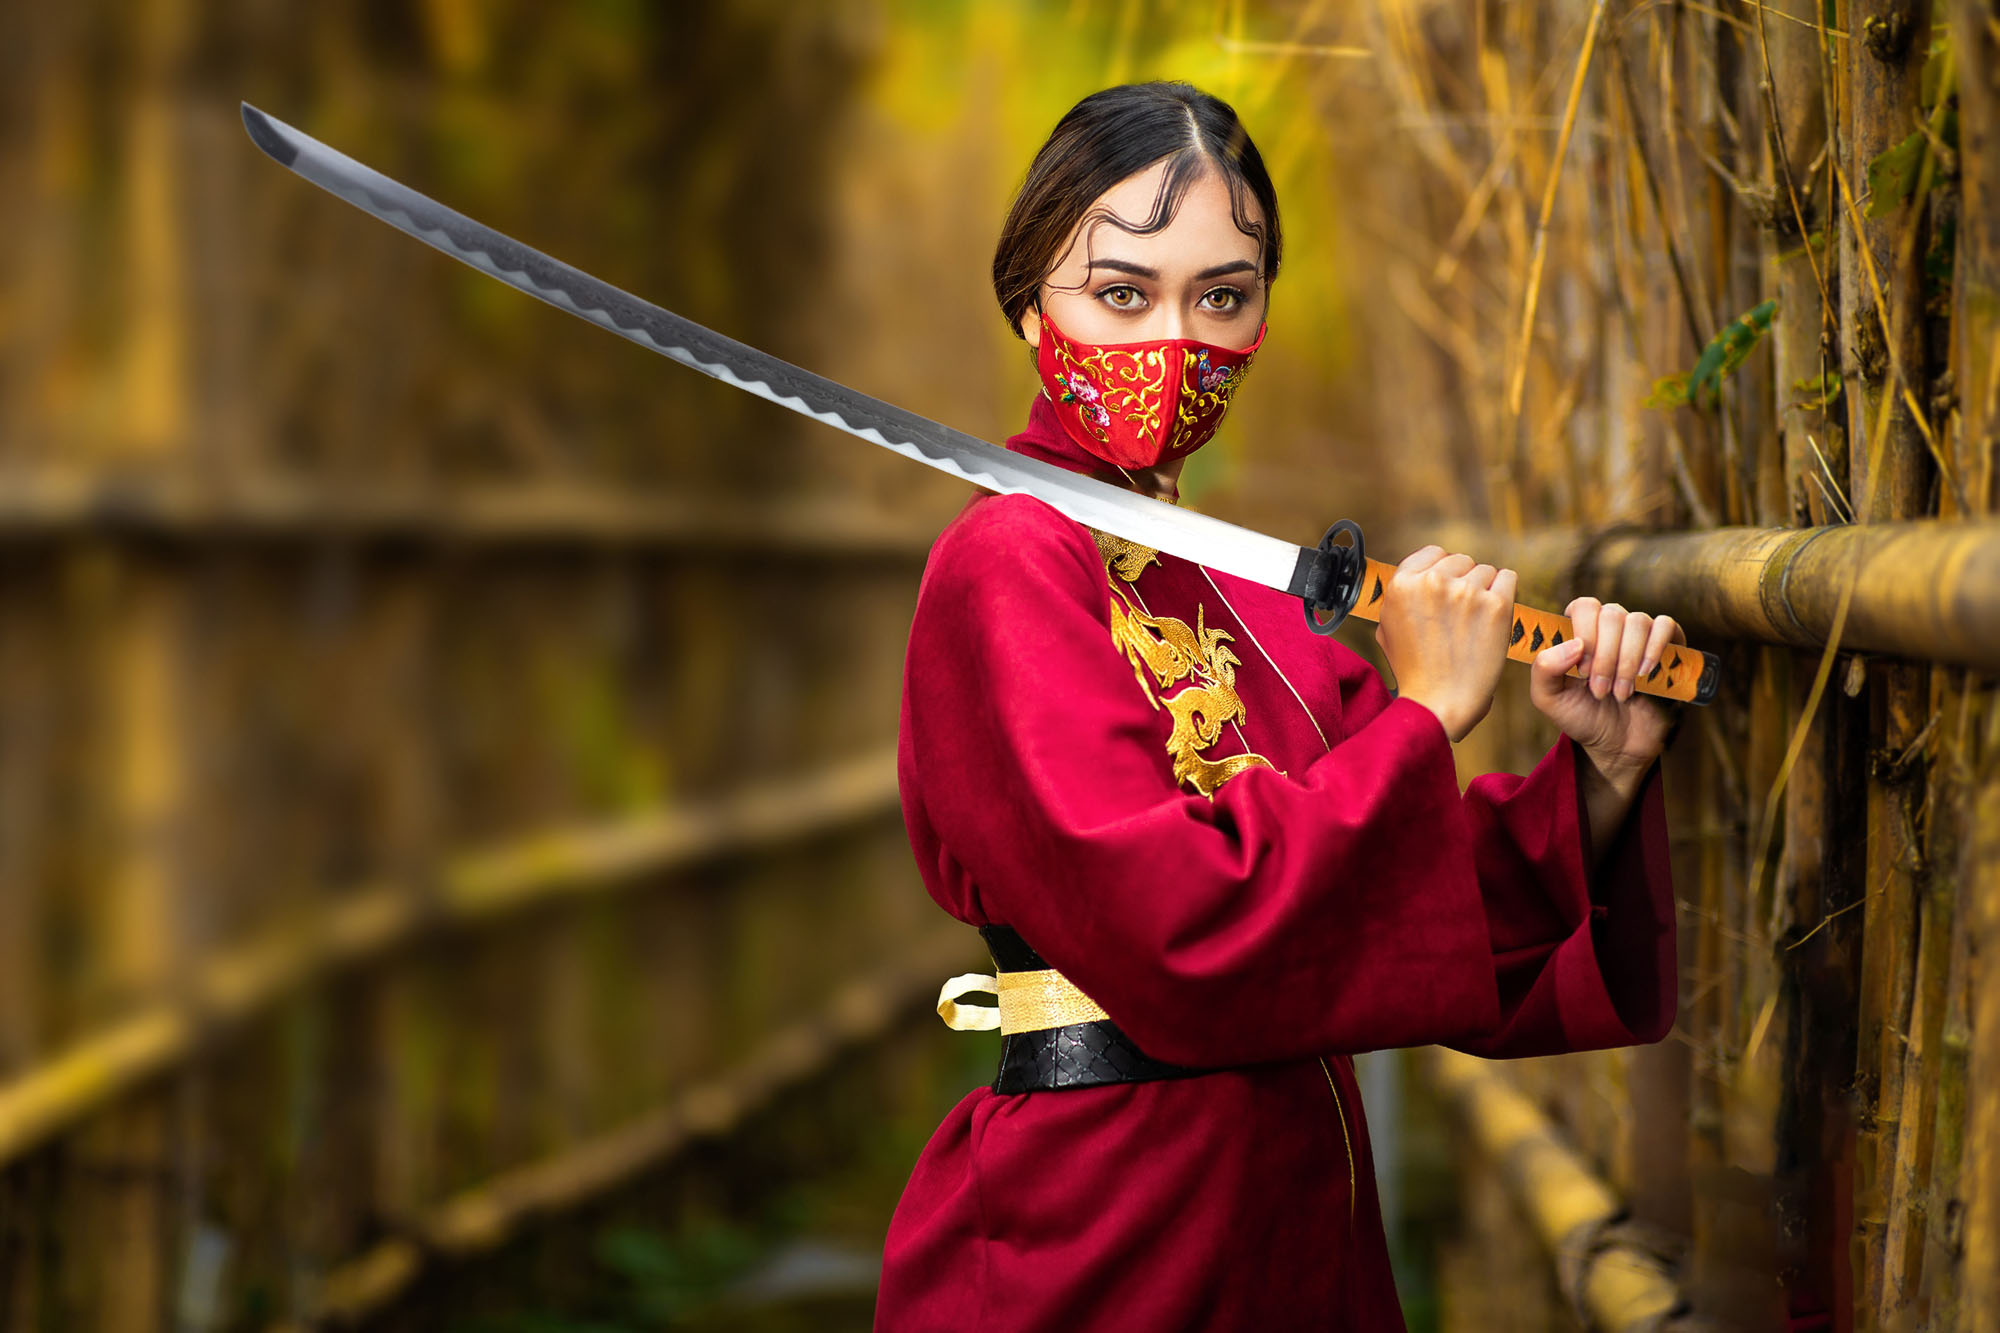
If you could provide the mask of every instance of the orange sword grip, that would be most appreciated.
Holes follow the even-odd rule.
[[[1679,644],[1669,644],[1653,670],[1635,681],[1635,691],[1673,700],[1703,704],[1711,703],[1720,681],[1720,660],[1714,655]],[[1574,624],[1565,616],[1516,603],[1507,657],[1518,662],[1531,662],[1540,650],[1563,643],[1574,636]],[[1395,576],[1395,566],[1368,558],[1359,597],[1349,614],[1372,622],[1379,621],[1380,604],[1389,581]],[[1575,667],[1565,674],[1581,678],[1584,672]]]

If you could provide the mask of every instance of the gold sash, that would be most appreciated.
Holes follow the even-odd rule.
[[[1107,1013],[1058,971],[1050,970],[963,974],[947,981],[942,987],[936,1011],[948,1026],[958,1031],[984,1031],[997,1029],[1004,1034],[1036,1031],[1107,1019]],[[957,1001],[973,993],[995,994],[998,1005],[959,1005]]]

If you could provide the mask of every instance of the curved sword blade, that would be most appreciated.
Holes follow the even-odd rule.
[[[466,217],[340,153],[244,102],[241,113],[250,138],[270,157],[307,180],[432,247],[498,280],[701,372],[921,463],[997,492],[1034,495],[1080,523],[1300,596],[1310,554],[1300,546],[1130,492],[988,443],[783,361],[623,291]]]

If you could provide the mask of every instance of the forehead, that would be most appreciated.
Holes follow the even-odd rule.
[[[1151,235],[1132,235],[1100,215],[1107,213],[1128,224],[1142,224],[1152,216],[1169,163],[1165,158],[1112,186],[1097,199],[1073,236],[1066,262],[1082,265],[1094,254],[1145,252],[1157,258],[1169,252],[1185,252],[1191,264],[1204,265],[1216,259],[1260,258],[1260,241],[1237,226],[1229,183],[1219,170],[1206,165],[1188,184],[1170,223]],[[1240,205],[1251,223],[1262,223],[1262,208],[1246,193]]]

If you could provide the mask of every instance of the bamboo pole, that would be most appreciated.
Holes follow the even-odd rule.
[[[104,803],[110,834],[102,897],[91,905],[104,1011],[133,1009],[179,988],[188,962],[185,924],[195,883],[175,833],[189,816],[192,760],[187,724],[186,589],[159,571],[121,571],[115,608],[106,605],[95,648],[107,723]],[[69,1152],[69,1225],[76,1243],[89,1236],[98,1242],[79,1266],[92,1287],[88,1308],[103,1327],[147,1332],[165,1325],[170,1277],[158,1237],[170,1223],[169,1167],[174,1123],[170,1090],[157,1087],[107,1106],[78,1125]]]
[[[1771,234],[1779,313],[1770,333],[1784,479],[1784,501],[1794,526],[1823,524],[1845,516],[1831,492],[1844,497],[1846,478],[1827,475],[1819,442],[1839,427],[1822,390],[1816,393],[1809,386],[1826,382],[1827,352],[1838,329],[1829,289],[1828,251],[1813,239],[1826,226],[1811,168],[1827,145],[1820,57],[1807,0],[1771,6],[1790,23],[1758,9],[1759,41],[1763,49],[1771,140]]]
[[[1993,6],[1980,0],[1957,0],[1951,7],[1951,30],[1957,65],[1960,120],[1960,203],[1954,272],[1953,369],[1962,415],[1957,464],[1974,513],[1992,513],[1996,499],[1996,455],[2000,455],[2000,35],[1995,32]]]
[[[1851,1044],[1840,1040],[1850,1012],[1841,923],[1824,926],[1830,906],[1826,874],[1829,720],[1817,712],[1785,782],[1779,847],[1751,846],[1753,865],[1776,853],[1768,898],[1747,934],[1771,942],[1776,985],[1764,988],[1772,1013],[1762,1052],[1775,1063],[1776,1101],[1768,1110],[1773,1161],[1774,1266],[1788,1311],[1832,1310],[1836,1300],[1829,1260],[1835,1153],[1828,1146],[1844,1136],[1845,1087],[1852,1064]],[[1827,141],[1821,62],[1810,0],[1782,0],[1758,8],[1751,45],[1766,127],[1766,271],[1774,273],[1779,312],[1770,333],[1773,401],[1767,404],[1775,426],[1781,492],[1773,498],[1760,489],[1759,521],[1808,526],[1842,516],[1827,500],[1828,487],[1844,495],[1844,481],[1821,476],[1819,440],[1828,436],[1829,412],[1798,384],[1821,381],[1831,336],[1838,332],[1827,290],[1826,251],[1811,239],[1823,223],[1812,174]],[[1758,737],[1782,736],[1793,729],[1810,694],[1811,666],[1773,648],[1759,651],[1760,682],[1769,679],[1772,691],[1753,701],[1751,723]],[[1752,758],[1752,798],[1779,780],[1777,768]]]
[[[455,860],[433,900],[393,883],[339,893],[314,915],[193,966],[189,1002],[148,1007],[0,1087],[0,1163],[10,1160],[193,1054],[202,1033],[243,1022],[334,969],[350,966],[401,948],[426,929],[474,925],[504,919],[561,898],[603,892],[644,876],[885,816],[896,807],[893,757],[879,752],[836,764],[802,779],[755,785],[727,798],[619,822],[545,833]]]
[[[1861,1108],[1856,1190],[1856,1320],[1863,1327],[1878,1326],[1888,1317],[1899,1287],[1888,1253],[1902,1121],[1905,1050],[1911,1026],[1917,933],[1915,794],[1922,790],[1922,762],[1911,752],[1928,710],[1926,679],[1916,667],[1893,662],[1874,671],[1872,735],[1876,756],[1867,773],[1867,877],[1856,1073]],[[1841,217],[1841,338],[1851,441],[1850,503],[1862,522],[1915,517],[1927,511],[1931,469],[1917,425],[1899,393],[1902,384],[1925,385],[1920,255],[1921,211],[1908,200],[1882,217],[1861,217],[1844,208]],[[1919,86],[1929,24],[1928,0],[1849,0],[1846,74],[1850,91],[1844,169],[1851,189],[1867,176],[1867,165],[1910,135],[1920,113]]]
[[[1993,1326],[2000,1317],[2000,1242],[1996,1242],[1996,1119],[1990,1105],[2000,1062],[1993,1059],[1992,1024],[2000,1012],[1994,993],[2000,945],[2000,884],[1995,883],[2000,857],[1990,822],[1996,812],[1990,726],[1995,706],[1991,690],[1966,681],[1960,706],[1963,740],[1947,739],[1943,765],[1963,790],[1949,816],[1963,829],[1957,855],[1948,860],[1934,852],[1933,866],[1950,869],[1954,882],[1954,932],[1945,988],[1946,1015],[1940,1036],[1928,1233],[1925,1238],[1920,1308],[1936,1328],[1968,1330]],[[1990,3],[1960,0],[1950,6],[1950,33],[1958,76],[1960,193],[1954,261],[1951,372],[1961,406],[1951,457],[1973,514],[1993,511],[1996,431],[2000,426],[2000,215],[2000,44]],[[1981,1017],[1989,1039],[1974,1042]]]
[[[1521,571],[1523,594],[1559,604],[1578,591],[1652,612],[1672,613],[1697,640],[1702,636],[1816,648],[1824,647],[1844,583],[1855,578],[1854,594],[1841,640],[1842,649],[2000,671],[2000,521],[1916,521],[1800,529],[1725,528],[1686,533],[1544,531],[1513,540],[1491,530],[1449,525],[1425,530],[1427,538]]]
[[[207,479],[188,474],[134,475],[117,471],[37,470],[0,472],[0,541],[15,543],[114,537],[208,542],[230,540],[286,544],[327,540],[479,546],[563,545],[741,550],[832,556],[921,558],[935,538],[937,525],[822,498],[750,503],[737,498],[642,495],[590,487],[469,485],[432,489],[345,486],[312,477],[250,472]]]
[[[1926,807],[1930,812],[1922,851],[1927,872],[1921,879],[1908,1043],[1900,1056],[1901,1078],[1898,1134],[1887,1183],[1889,1195],[1879,1319],[1886,1327],[1904,1326],[1919,1317],[1925,1250],[1933,1203],[1930,1185],[1935,1150],[1940,1058],[1948,1003],[1949,967],[1953,953],[1955,873],[1938,871],[1939,865],[1955,866],[1957,829],[1953,817],[1963,797],[1949,776],[1949,762],[1938,762],[1929,769]],[[1964,695],[1951,682],[1940,680],[1934,722],[1941,736],[1954,736],[1963,717]],[[1897,1052],[1885,1051],[1885,1059],[1897,1059]]]
[[[1932,1231],[1926,1251],[1924,1284],[1935,1326],[1969,1332],[2000,1327],[2000,1097],[2000,947],[2000,749],[1993,731],[2000,709],[1989,689],[1981,689],[1967,729],[1969,740],[1961,754],[1970,791],[1962,813],[1964,837],[1957,863],[1957,917],[1936,1120]],[[1974,513],[1990,513],[1995,506],[1996,454],[2000,454],[2000,32],[1989,0],[1957,0],[1951,6],[1951,33],[1958,71],[1961,191],[1954,270],[1952,365],[1961,411],[1954,461]],[[1962,1208],[1962,1232],[1951,1230],[1954,1203]]]
[[[1851,928],[1829,918],[1839,907],[1828,896],[1828,755],[1833,736],[1826,715],[1816,715],[1784,790],[1783,840],[1765,938],[1776,942],[1780,987],[1780,1100],[1774,1112],[1778,1271],[1789,1309],[1832,1311],[1838,1298],[1830,1261],[1837,1144],[1846,1137],[1846,1071],[1852,1068],[1852,1048],[1841,1039],[1850,1011],[1844,939]],[[1826,103],[1816,19],[1808,0],[1758,7],[1756,37],[1768,109],[1771,267],[1775,270],[1779,312],[1770,335],[1786,516],[1797,527],[1844,517],[1845,476],[1830,474],[1828,456],[1847,456],[1829,435],[1838,428],[1820,395],[1800,386],[1824,381],[1827,351],[1838,328],[1828,290],[1827,251],[1813,239],[1824,225],[1813,165],[1826,148]],[[1781,716],[1795,720],[1808,698],[1809,673],[1795,673],[1785,697]],[[1765,847],[1751,847],[1754,860],[1767,855]]]
[[[1557,1267],[1562,1285],[1576,1308],[1587,1313],[1593,1328],[1608,1333],[1644,1330],[1651,1333],[1702,1328],[1707,1325],[1687,1314],[1687,1304],[1669,1270],[1656,1256],[1609,1231],[1625,1210],[1621,1201],[1567,1145],[1539,1110],[1494,1073],[1487,1062],[1442,1047],[1432,1055],[1432,1078],[1473,1137],[1482,1158],[1495,1164]]]
[[[876,1039],[928,997],[935,979],[979,952],[969,933],[956,922],[933,927],[887,964],[828,988],[825,1003],[759,1040],[741,1061],[669,1099],[665,1105],[529,1164],[502,1172],[451,1197],[412,1220],[399,1234],[333,1267],[320,1286],[321,1297],[302,1321],[272,1324],[271,1333],[356,1325],[395,1302],[432,1262],[458,1260],[494,1250],[532,1221],[566,1212],[663,1163],[700,1140],[728,1133],[784,1092],[825,1071],[842,1052]],[[1620,1294],[1636,1289],[1639,1280],[1614,1272],[1600,1280],[1607,1290]]]
[[[1924,386],[1921,212],[1908,200],[1883,217],[1858,217],[1843,204],[1839,217],[1841,250],[1840,325],[1850,436],[1855,446],[1850,465],[1850,499],[1860,520],[1907,518],[1925,511],[1933,475],[1925,442],[1901,388]],[[1846,74],[1849,86],[1847,137],[1841,156],[1849,193],[1859,196],[1871,162],[1915,132],[1920,116],[1919,85],[1928,48],[1930,0],[1849,0]],[[1887,434],[1878,436],[1887,398]]]
[[[1971,1043],[1968,1058],[1961,1192],[1965,1205],[1958,1328],[1968,1333],[2000,1327],[2000,1099],[1992,1094],[2000,1083],[2000,999],[2000,837],[2000,767],[1993,762],[2000,751],[1993,733],[2000,711],[1988,705],[1987,729],[1978,758],[1980,773],[1966,822],[1968,831],[1961,873],[1972,964],[1967,990],[1966,1027]]]
[[[1960,1323],[1960,1261],[1966,1206],[1963,1172],[1968,1105],[1968,1066],[1972,1042],[1967,1005],[1971,960],[1969,953],[1970,926],[1964,900],[1965,877],[1954,868],[1954,929],[1945,982],[1944,1013],[1931,1071],[1935,1083],[1932,1157],[1918,1311],[1920,1325],[1947,1331],[1967,1326]],[[1964,805],[1954,816],[1963,817]]]
[[[1828,1312],[1844,1307],[1846,1261],[1839,1203],[1849,1191],[1854,996],[1858,963],[1858,877],[1847,873],[1841,832],[1851,817],[1852,784],[1841,782],[1844,737],[1852,732],[1846,700],[1837,692],[1816,711],[1785,789],[1783,852],[1779,861],[1777,911],[1770,933],[1780,968],[1783,1021],[1784,1074],[1776,1127],[1777,1152],[1778,1273],[1793,1312]],[[1810,672],[1797,672],[1788,704],[1794,713],[1803,707],[1810,688]]]

